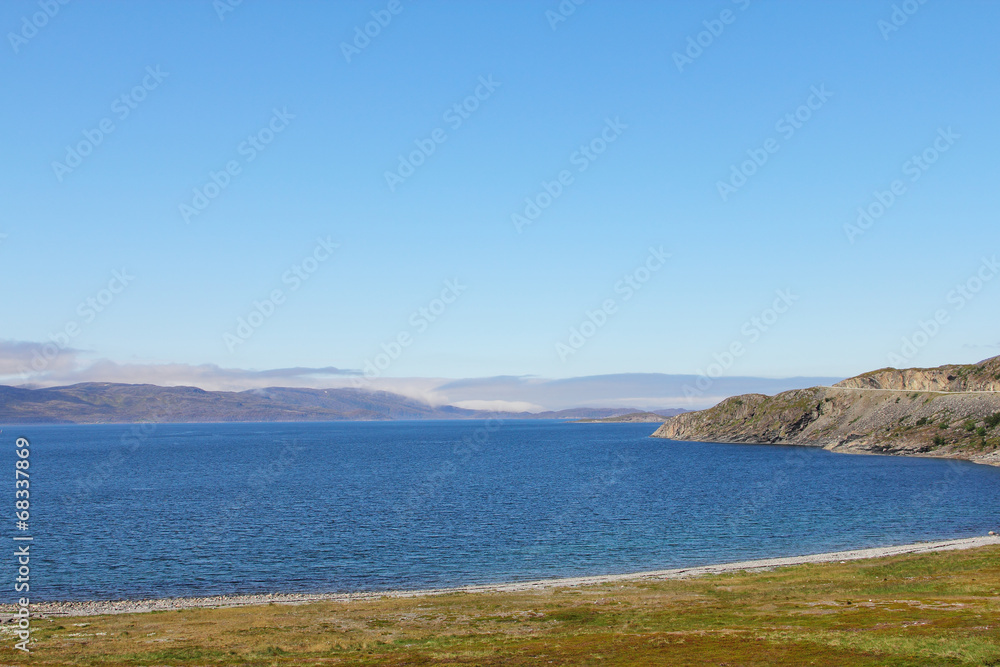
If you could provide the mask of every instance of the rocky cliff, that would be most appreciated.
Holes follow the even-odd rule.
[[[999,385],[1000,357],[969,366],[946,366],[935,369],[879,370],[843,381],[834,386],[789,391],[772,396],[750,394],[728,398],[709,410],[682,414],[668,420],[652,435],[662,438],[693,441],[808,445],[846,452],[950,457],[1000,465],[1000,391],[987,387]]]
[[[969,392],[975,391],[1000,392],[1000,356],[981,361],[977,364],[959,365],[949,365],[928,369],[918,368],[901,370],[889,368],[869,372],[837,383],[836,387],[871,389],[883,389],[925,391]]]

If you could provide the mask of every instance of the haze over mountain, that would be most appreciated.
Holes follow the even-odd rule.
[[[34,389],[0,386],[0,424],[45,423],[123,423],[146,422],[161,423],[222,422],[327,421],[342,420],[361,421],[407,419],[517,419],[546,418],[565,419],[600,418],[634,412],[632,408],[581,408],[531,413],[473,410],[450,406],[436,406],[392,393],[349,388],[334,389],[272,388],[233,392],[210,392],[194,387],[172,387],[103,383],[84,383],[65,387]],[[676,409],[663,411],[663,419],[684,411]]]
[[[476,378],[448,381],[434,388],[434,394],[445,398],[446,402],[459,406],[484,408],[489,402],[501,406],[501,401],[513,404],[524,402],[551,410],[579,407],[618,407],[629,406],[652,411],[667,408],[697,409],[710,406],[731,395],[754,392],[772,394],[792,389],[836,382],[839,378],[813,377],[798,377],[778,379],[734,376],[711,379],[703,376],[650,373],[623,373],[559,379],[502,376],[489,378]],[[386,379],[385,384],[390,385],[392,380]]]
[[[90,360],[81,350],[17,341],[0,341],[0,385],[34,388],[62,387],[84,383],[152,384],[162,387],[195,387],[208,391],[238,392],[277,387],[319,389],[347,388],[395,393],[433,406],[451,405],[471,410],[544,412],[580,408],[630,408],[647,412],[675,408],[698,409],[710,406],[729,396],[744,393],[773,393],[820,384],[833,384],[841,377],[797,377],[776,379],[747,376],[710,377],[692,374],[628,373],[583,376],[557,379],[530,375],[507,375],[465,378],[372,376],[361,371],[330,366],[279,368],[263,370],[177,363],[120,363],[106,359]]]

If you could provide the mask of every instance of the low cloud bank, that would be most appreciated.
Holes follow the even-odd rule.
[[[271,387],[322,388],[355,388],[396,393],[436,406],[449,405],[472,409],[520,412],[538,412],[582,407],[631,408],[651,411],[674,408],[699,409],[710,406],[729,396],[746,393],[774,394],[786,390],[833,383],[843,378],[821,377],[803,377],[776,379],[753,377],[719,377],[711,381],[709,390],[697,390],[705,381],[698,376],[649,373],[633,373],[551,379],[528,376],[504,376],[460,379],[438,378],[364,378],[359,371],[334,367],[301,367],[260,370],[224,368],[214,364],[124,364],[104,359],[89,362],[82,350],[21,341],[0,341],[0,384],[35,387],[61,386],[85,382],[102,382],[175,386],[193,386],[216,391],[241,391]]]

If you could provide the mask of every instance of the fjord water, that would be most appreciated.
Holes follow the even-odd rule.
[[[814,448],[672,442],[648,437],[657,424],[576,424],[548,421],[428,422],[58,426],[19,426],[3,428],[3,464],[13,471],[13,438],[23,435],[31,440],[31,595],[34,600],[106,599],[267,592],[323,592],[418,588],[637,571],[978,535],[997,528],[996,508],[1000,506],[1000,468],[947,460],[834,454]]]

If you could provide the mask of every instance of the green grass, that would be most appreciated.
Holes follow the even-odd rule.
[[[646,580],[573,588],[554,588],[525,592],[446,595],[220,609],[190,609],[175,612],[35,620],[34,651],[29,658],[14,650],[8,637],[0,646],[0,664],[31,665],[531,665],[1000,665],[1000,547],[782,568],[771,571],[708,576],[683,580]]]

